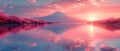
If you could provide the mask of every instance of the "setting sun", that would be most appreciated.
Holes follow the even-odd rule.
[[[93,13],[91,13],[87,15],[87,20],[90,21],[96,21],[97,19],[97,14]]]

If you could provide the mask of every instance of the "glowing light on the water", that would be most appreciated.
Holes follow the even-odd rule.
[[[93,37],[94,36],[94,32],[93,21],[96,21],[98,19],[96,17],[98,16],[94,13],[91,13],[87,15],[87,19],[90,23],[89,29],[90,37]]]
[[[91,22],[90,29],[90,37],[93,37],[94,35],[94,28]]]

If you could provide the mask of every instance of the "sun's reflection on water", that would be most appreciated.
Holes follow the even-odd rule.
[[[90,35],[89,33],[90,37],[92,37],[94,36],[94,30],[95,32],[94,27],[91,22],[91,25],[90,26],[89,24],[90,28],[90,33],[89,31]]]

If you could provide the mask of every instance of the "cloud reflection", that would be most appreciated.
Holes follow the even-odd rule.
[[[108,31],[104,29],[104,30],[101,28],[94,27],[96,32],[95,33],[94,35],[97,37],[89,37],[89,32],[85,31],[89,28],[89,25],[83,25],[69,29],[60,34],[57,34],[52,31],[45,29],[39,28],[45,26],[43,25],[38,25],[40,26],[36,25],[34,26],[30,25],[32,26],[28,25],[30,26],[14,26],[10,27],[12,26],[4,27],[6,26],[1,26],[1,29],[5,30],[9,32],[12,32],[8,34],[7,37],[1,39],[1,44],[5,45],[3,46],[1,45],[2,50],[5,50],[6,48],[12,51],[13,50],[19,50],[24,51],[28,50],[30,51],[33,50],[39,51],[43,50],[42,51],[46,50],[48,51],[52,51],[56,49],[56,51],[81,51],[79,50],[84,51],[98,51],[102,50],[103,51],[113,49],[112,51],[116,51],[116,48],[117,50],[119,46],[118,40],[117,41],[113,40],[115,41],[111,43],[107,42],[112,40],[109,39],[117,39],[112,37],[114,35],[110,36],[108,35],[112,32],[108,32]],[[103,44],[107,47],[102,47],[102,45]],[[38,29],[33,29],[36,28],[37,28],[38,26]],[[115,33],[114,36],[116,37],[116,35]],[[111,46],[111,45],[115,45],[116,46]],[[53,27],[55,26],[51,26],[49,27]],[[16,31],[18,33],[15,33]],[[104,33],[104,34],[102,33],[103,31]],[[118,45],[116,45],[114,44],[118,44]],[[17,31],[22,31],[20,32]],[[100,32],[97,31],[102,31]],[[119,38],[119,36],[117,37],[118,38]],[[59,31],[61,31],[60,29]],[[1,32],[3,32],[2,30]],[[13,31],[14,33],[12,33]],[[32,49],[30,50],[28,49]],[[12,31],[9,31],[10,30]]]

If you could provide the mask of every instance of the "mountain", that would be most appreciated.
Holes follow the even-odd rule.
[[[78,22],[80,20],[77,20],[73,18],[72,18],[69,16],[63,13],[59,12],[56,12],[52,14],[44,17],[34,18],[37,19],[46,21],[53,22]]]

